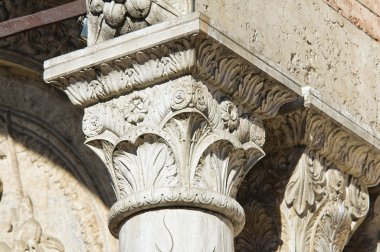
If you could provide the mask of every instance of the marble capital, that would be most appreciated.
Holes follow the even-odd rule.
[[[73,103],[84,108],[83,131],[87,138],[86,143],[101,157],[108,168],[111,182],[118,200],[111,209],[109,216],[109,230],[119,238],[121,251],[130,250],[152,251],[159,246],[156,240],[159,233],[168,233],[173,251],[233,251],[233,238],[242,231],[245,221],[244,209],[234,200],[242,179],[255,163],[265,155],[262,147],[265,142],[265,131],[262,120],[274,116],[282,105],[295,99],[295,94],[240,56],[221,41],[222,35],[208,25],[206,17],[195,13],[110,40],[74,53],[45,62],[45,80],[64,91]],[[146,243],[132,243],[133,230],[145,233],[138,238]],[[190,240],[192,248],[183,248],[177,240]],[[184,225],[190,224],[189,219],[194,222],[190,234]],[[151,223],[156,227],[148,231],[144,223]],[[207,230],[206,226],[213,226],[216,230]]]
[[[299,103],[299,97],[289,85],[283,85],[265,72],[265,65],[254,59],[239,45],[222,34],[210,24],[208,18],[198,13],[192,13],[121,36],[45,62],[45,80],[65,92],[73,104],[84,108],[83,129],[87,144],[101,157],[106,165],[117,199],[109,214],[109,229],[114,236],[119,237],[120,251],[234,251],[234,239],[242,230],[245,223],[244,209],[235,199],[239,186],[247,173],[264,173],[251,176],[255,180],[248,183],[255,190],[246,189],[249,213],[263,212],[268,203],[273,213],[279,210],[281,222],[282,251],[328,251],[341,251],[368,211],[368,187],[379,184],[379,152],[349,130],[341,127],[315,107],[308,96],[304,96],[305,108],[287,112],[283,105],[293,103],[286,107],[290,109]],[[268,152],[270,156],[262,163],[271,162],[265,172],[251,168]],[[250,239],[245,229],[237,239],[238,249],[245,249]],[[269,219],[268,216],[258,222],[248,221],[248,228]],[[268,180],[279,184],[267,185],[264,176],[272,177]],[[269,202],[259,202],[261,195],[266,195]],[[282,188],[282,194],[271,197],[277,193],[273,188]],[[269,224],[256,230],[264,230],[275,225]],[[183,240],[188,240],[191,246],[184,246]],[[273,77],[278,74],[271,70]]]

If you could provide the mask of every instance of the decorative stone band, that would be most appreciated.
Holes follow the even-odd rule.
[[[245,223],[245,216],[244,211],[240,204],[232,198],[219,193],[200,189],[181,187],[165,187],[149,190],[141,191],[122,199],[113,205],[110,211],[109,218],[109,228],[112,234],[117,238],[122,223],[133,215],[143,211],[165,207],[172,207],[197,208],[216,212],[227,218],[233,225],[235,235],[239,234],[243,228]]]
[[[268,140],[268,146],[274,145],[284,149],[299,145],[304,145],[318,153],[318,155],[326,159],[330,164],[335,166],[345,173],[351,175],[356,178],[363,184],[369,187],[377,185],[380,181],[380,151],[367,143],[330,119],[313,109],[307,109],[305,110],[298,110],[277,116],[276,118],[266,122],[266,127],[270,136]]]
[[[191,75],[204,81],[226,94],[239,104],[251,108],[255,113],[263,118],[275,115],[281,106],[296,99],[296,94],[264,72],[256,67],[203,30],[195,30],[187,31],[185,26],[182,33],[173,38],[162,37],[161,41],[129,52],[125,51],[118,56],[112,56],[112,58],[73,70],[64,75],[53,74],[58,65],[54,65],[46,70],[45,79],[66,93],[74,105],[87,107],[120,95],[127,94],[135,90],[139,90],[186,75]],[[129,35],[121,38],[125,40],[123,48],[128,48],[133,38],[127,39]],[[101,59],[107,53],[108,47],[104,46],[104,50],[100,50],[96,53]],[[89,47],[86,50],[97,49]],[[158,30],[159,26],[151,29]]]

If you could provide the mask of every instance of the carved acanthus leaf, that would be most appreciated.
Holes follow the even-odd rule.
[[[323,168],[318,162],[314,162],[314,154],[310,151],[306,150],[302,155],[288,184],[286,188],[285,197],[285,201],[288,207],[293,207],[296,213],[300,216],[304,216],[306,212],[314,207],[317,199],[322,193],[322,188],[325,182],[323,175]]]
[[[318,222],[315,228],[314,240],[311,242],[310,251],[327,252],[331,252],[342,251],[348,239],[349,235],[351,231],[351,219],[348,212],[344,206],[341,202],[335,202],[327,205],[322,213]]]
[[[129,144],[125,142],[117,146],[117,147],[113,155],[113,160],[116,174],[122,197],[142,190],[156,187],[175,186],[179,186],[178,172],[174,160],[173,154],[168,146],[156,137],[146,136],[140,139],[136,144]]]
[[[278,117],[269,123],[268,132],[272,137],[271,141],[275,143],[281,143],[281,148],[287,148],[297,145],[305,145],[316,152],[319,156],[324,158],[330,163],[336,166],[342,171],[359,179],[361,183],[371,186],[377,184],[380,180],[380,153],[376,148],[372,148],[362,140],[356,137],[351,133],[334,122],[313,109],[307,109],[302,111],[298,110]]]
[[[228,195],[236,195],[236,186],[235,184],[237,175],[241,173],[241,169],[245,166],[246,162],[245,154],[243,150],[234,150],[234,147],[227,143],[224,143],[220,141],[210,146],[204,154],[195,173],[195,179],[193,183],[200,184],[206,189],[222,193]]]
[[[119,200],[141,196],[143,192],[151,190],[156,191],[166,187],[175,190],[204,190],[206,194],[219,195],[234,198],[242,180],[246,174],[258,160],[264,156],[263,149],[254,141],[258,140],[262,146],[265,135],[261,121],[246,107],[234,104],[227,95],[202,81],[195,79],[191,76],[184,76],[174,80],[130,93],[95,105],[85,109],[85,115],[83,123],[83,129],[88,138],[87,142],[103,159],[108,166],[115,190]],[[145,201],[145,208],[158,207],[168,201],[173,204],[183,205],[181,197],[172,199],[167,195],[160,195],[171,199],[163,201],[156,197],[149,202],[142,199],[136,199],[136,204]],[[128,205],[128,209],[121,209],[120,213],[125,212],[136,211],[134,206]],[[243,221],[241,217],[235,225],[237,229],[241,229]],[[224,208],[218,203],[218,208]]]
[[[244,252],[256,251],[267,252],[275,251],[279,244],[277,223],[275,223],[274,217],[270,215],[271,211],[268,211],[267,206],[257,201],[253,201],[244,208],[247,217],[245,227],[239,236],[235,239],[236,249],[237,251]]]

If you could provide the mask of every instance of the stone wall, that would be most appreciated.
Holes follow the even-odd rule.
[[[204,13],[210,17],[214,24],[233,39],[254,53],[260,55],[265,60],[298,81],[301,86],[311,86],[319,91],[322,99],[342,114],[346,116],[379,139],[380,131],[380,101],[378,97],[380,93],[380,44],[350,22],[324,2],[320,0],[307,1],[297,0],[288,1],[222,0],[196,0],[196,10]]]
[[[366,32],[371,37],[378,41],[380,40],[380,5],[374,0],[325,0],[327,4],[328,4],[346,18],[359,28]]]

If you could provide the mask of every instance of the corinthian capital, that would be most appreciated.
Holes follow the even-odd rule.
[[[227,239],[228,246],[223,248],[219,240],[213,248],[193,247],[191,251],[217,251],[233,249],[233,236],[238,234],[243,227],[245,220],[243,208],[234,200],[240,184],[245,175],[264,154],[262,147],[265,141],[265,131],[261,120],[274,116],[282,105],[295,99],[295,94],[217,40],[224,37],[208,26],[203,17],[196,14],[180,19],[173,23],[163,24],[145,29],[143,33],[132,34],[88,48],[81,52],[53,60],[46,64],[45,78],[66,93],[74,104],[84,107],[83,130],[87,138],[86,142],[106,163],[118,201],[111,209],[109,226],[112,233],[117,236],[121,227],[122,233],[127,235],[129,228],[124,222],[145,211],[149,215],[153,209],[195,209],[214,213],[225,221],[221,222],[208,218],[202,220],[206,225],[225,226],[217,231],[219,239]],[[166,213],[162,216],[165,229],[169,226]],[[171,215],[171,221],[183,213]],[[123,234],[120,242],[129,238]],[[232,47],[237,45],[229,42]],[[179,251],[186,251],[179,247]]]
[[[111,230],[117,235],[119,222],[136,212],[153,208],[172,206],[185,206],[210,209],[228,217],[234,225],[236,233],[240,232],[244,222],[244,214],[240,206],[233,199],[241,180],[248,171],[264,154],[261,147],[265,135],[260,120],[246,109],[234,103],[221,92],[214,89],[202,81],[191,76],[184,76],[173,80],[109,100],[86,108],[83,123],[83,129],[88,138],[87,143],[103,156],[108,165],[115,190],[119,200],[111,211]]]

